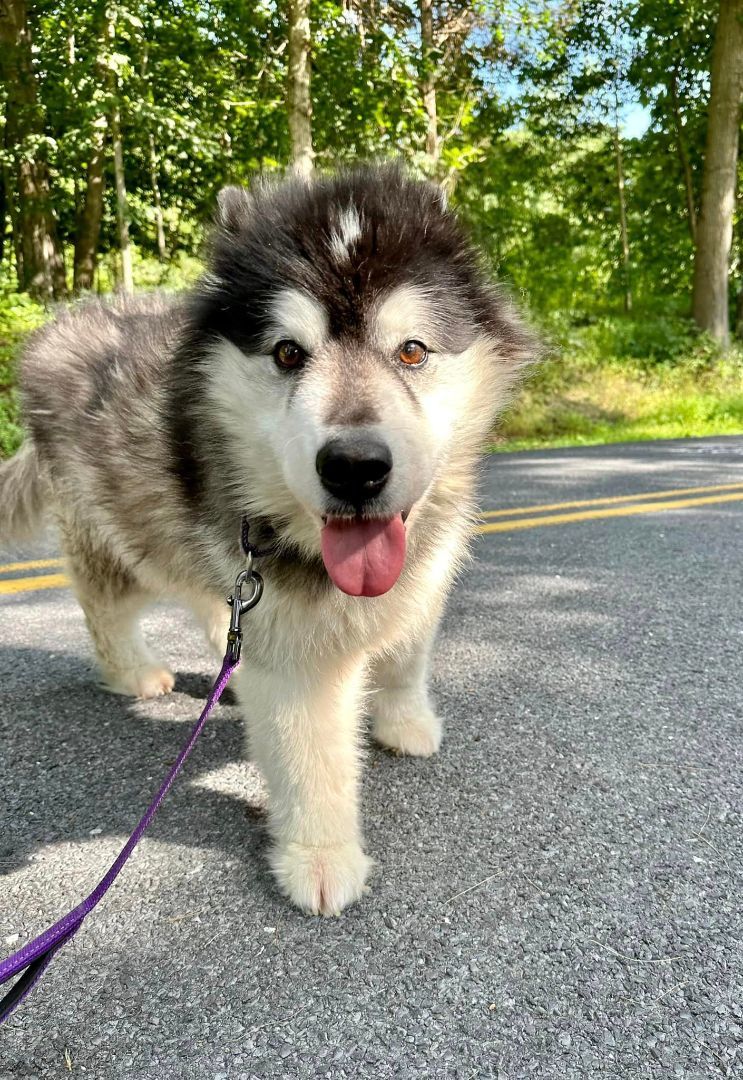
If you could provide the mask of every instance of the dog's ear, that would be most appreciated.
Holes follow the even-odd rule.
[[[241,186],[229,185],[220,190],[217,197],[217,223],[226,231],[232,233],[238,232],[247,225],[252,216],[253,199],[247,189]]]

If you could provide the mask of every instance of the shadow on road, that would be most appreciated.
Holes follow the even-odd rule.
[[[106,692],[93,683],[93,673],[78,657],[36,650],[0,648],[0,670],[41,673],[29,687],[20,675],[4,688],[0,743],[13,749],[0,763],[0,785],[4,793],[0,830],[0,874],[12,873],[43,845],[88,840],[93,835],[125,836],[131,831],[181,746],[211,685],[210,677],[195,673],[178,673],[175,693],[159,701],[138,702]],[[263,823],[263,796],[254,779],[248,778],[256,796],[249,801],[197,785],[200,775],[217,772],[228,763],[244,761],[243,728],[231,695],[216,711],[186,767],[147,834],[158,841],[226,848],[245,863],[253,879],[268,882],[264,860],[255,858],[268,843]]]

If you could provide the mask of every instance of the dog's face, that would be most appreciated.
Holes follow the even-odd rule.
[[[201,291],[201,324],[213,342],[208,351],[208,394],[238,461],[244,461],[247,505],[275,522],[278,532],[314,555],[319,549],[334,584],[351,595],[380,595],[395,583],[404,563],[406,534],[433,485],[457,461],[471,461],[525,358],[526,339],[512,315],[486,285],[471,249],[435,187],[407,179],[397,168],[360,170],[332,180],[292,181],[251,194],[233,187],[221,194],[219,228],[213,244],[212,269]]]

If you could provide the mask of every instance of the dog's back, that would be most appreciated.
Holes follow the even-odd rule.
[[[33,535],[43,527],[52,497],[52,477],[58,490],[77,495],[84,486],[80,474],[100,474],[102,464],[110,474],[115,468],[118,449],[126,442],[127,452],[152,446],[160,426],[152,408],[176,332],[177,304],[160,296],[145,296],[132,300],[88,301],[62,313],[29,339],[20,363],[20,381],[28,437],[17,454],[0,466],[0,503],[4,509],[0,521],[0,541],[18,541]],[[134,462],[118,461],[130,473]],[[135,439],[148,427],[148,440]]]

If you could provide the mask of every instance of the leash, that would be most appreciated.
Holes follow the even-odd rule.
[[[226,651],[221,668],[207,699],[206,703],[185,744],[150,804],[116,859],[94,890],[78,905],[62,918],[15,953],[0,962],[0,986],[21,975],[0,1001],[0,1026],[33,989],[57,952],[74,937],[85,919],[101,901],[116,879],[142,837],[193,749],[210,714],[220,698],[239,662],[242,644],[241,617],[260,601],[263,591],[263,579],[252,567],[253,559],[263,553],[249,543],[247,519],[243,519],[241,541],[248,565],[237,577],[233,594],[226,600],[231,609]],[[242,597],[242,589],[249,580],[252,587],[249,597]]]

